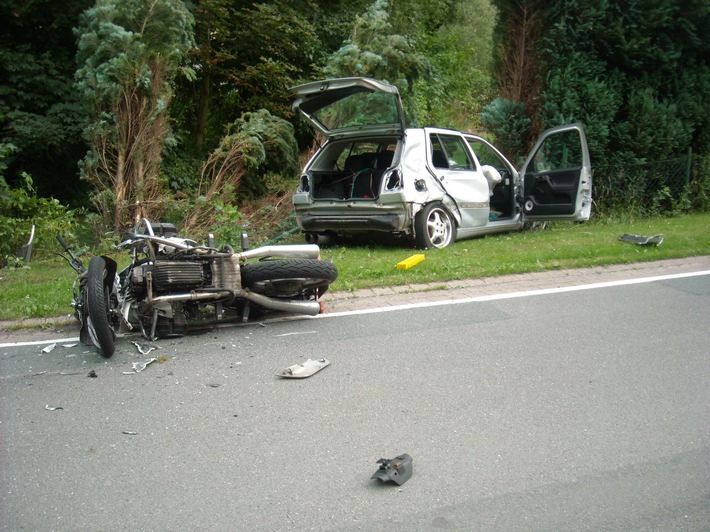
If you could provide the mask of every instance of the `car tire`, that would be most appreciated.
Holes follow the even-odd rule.
[[[415,217],[415,243],[416,247],[421,249],[440,248],[446,247],[455,241],[456,235],[456,226],[452,216],[441,203],[436,202],[425,205],[423,209],[418,212]]]

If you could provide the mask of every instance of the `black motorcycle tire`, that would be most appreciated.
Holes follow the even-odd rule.
[[[313,259],[280,259],[278,260],[268,260],[244,264],[241,268],[242,286],[255,292],[271,297],[294,297],[298,295],[308,295],[318,289],[318,295],[322,295],[331,283],[336,280],[338,274],[336,266],[332,262]]]
[[[113,286],[105,278],[107,274],[106,261],[101,257],[93,257],[89,263],[86,281],[86,304],[88,308],[88,317],[90,321],[90,326],[94,333],[96,346],[103,357],[108,358],[114,354],[115,348],[115,334],[110,321],[109,314],[110,294],[108,286]]]

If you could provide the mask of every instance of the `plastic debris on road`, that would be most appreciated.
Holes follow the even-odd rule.
[[[41,353],[49,353],[53,350],[54,350],[57,344],[55,343],[51,343],[53,344],[48,345],[41,350]]]
[[[132,342],[136,347],[138,350],[140,354],[145,355],[149,354],[149,353],[158,348],[151,346],[146,349],[136,342]]]
[[[371,479],[377,479],[383,482],[394,482],[399,485],[403,484],[412,476],[412,457],[407,454],[402,454],[392,459],[381,459],[376,462],[380,465],[378,470],[372,475]]]
[[[301,364],[295,364],[287,368],[277,375],[278,377],[297,379],[308,377],[316,373],[329,365],[330,361],[324,358],[316,360],[310,359]]]

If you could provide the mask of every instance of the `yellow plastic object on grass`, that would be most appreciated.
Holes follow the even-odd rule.
[[[410,268],[422,262],[425,258],[425,254],[415,254],[400,262],[396,264],[396,268],[401,270],[405,270]]]

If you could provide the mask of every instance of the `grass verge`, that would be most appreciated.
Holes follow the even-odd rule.
[[[549,224],[545,230],[531,230],[460,241],[447,248],[424,251],[426,260],[407,270],[397,270],[395,264],[417,252],[404,241],[393,243],[349,243],[322,247],[323,258],[332,257],[339,270],[338,280],[332,285],[332,291],[350,291],[362,288],[427,283],[440,283],[456,279],[485,277],[510,274],[658,260],[710,254],[710,214],[695,214],[670,218],[653,218],[628,221],[606,220],[580,224],[562,223]],[[24,268],[0,270],[0,321],[51,317],[71,314],[72,284],[75,278],[73,270],[58,257],[47,261],[34,261]],[[665,239],[661,246],[640,246],[620,241],[619,236],[625,233],[651,235],[662,233]]]

